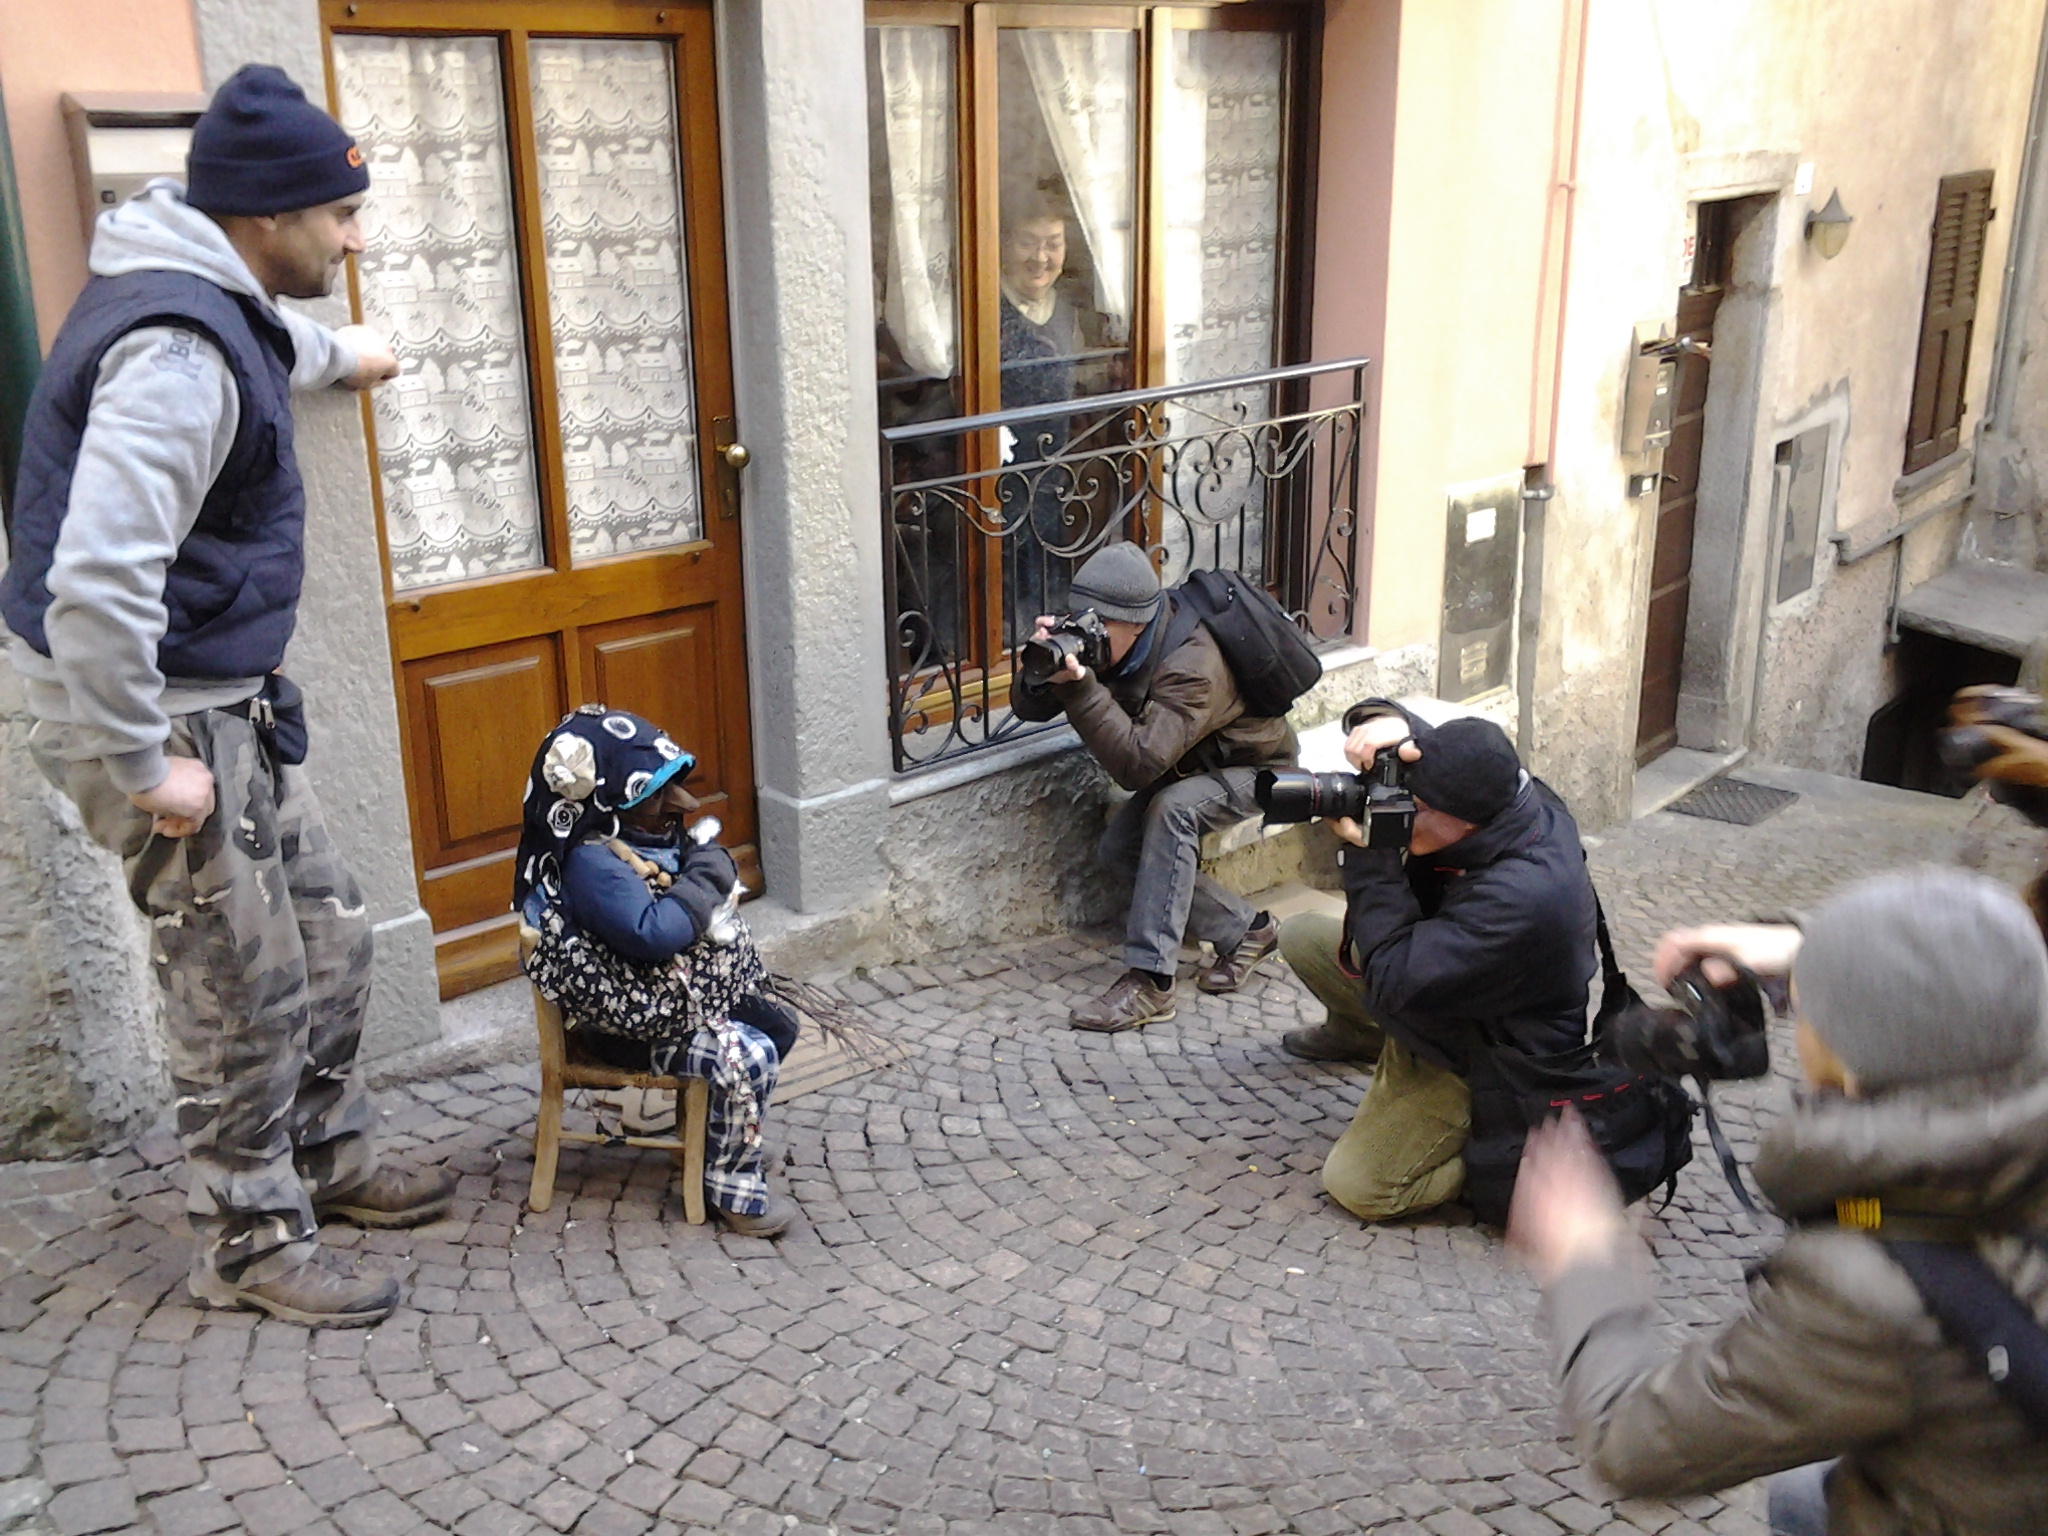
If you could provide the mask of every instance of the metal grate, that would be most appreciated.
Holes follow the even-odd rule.
[[[1800,796],[1795,792],[1725,777],[1716,777],[1698,786],[1664,808],[1671,812],[1743,826],[1757,825],[1796,801]]]

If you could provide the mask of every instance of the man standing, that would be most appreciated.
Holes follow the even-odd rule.
[[[1198,869],[1201,835],[1258,814],[1252,792],[1258,769],[1293,764],[1297,745],[1287,719],[1251,717],[1215,637],[1178,598],[1163,591],[1143,549],[1123,541],[1098,551],[1074,573],[1069,600],[1076,610],[1094,609],[1109,636],[1109,664],[1098,678],[1073,656],[1043,689],[1013,682],[1012,707],[1025,720],[1045,720],[1063,712],[1083,743],[1119,785],[1133,792],[1099,842],[1098,857],[1105,867],[1133,880],[1123,956],[1128,971],[1099,998],[1071,1013],[1073,1027],[1103,1033],[1135,1029],[1173,1017],[1175,978],[1184,931],[1211,942],[1216,954],[1196,983],[1205,992],[1232,992],[1275,950],[1280,932],[1272,919]],[[1052,620],[1041,616],[1037,633],[1045,634]]]
[[[193,132],[186,188],[164,179],[98,222],[88,284],[59,332],[29,409],[0,603],[35,724],[30,747],[42,772],[77,803],[89,834],[123,858],[133,901],[151,919],[151,956],[164,997],[196,1252],[188,1285],[207,1305],[255,1307],[303,1325],[374,1323],[397,1303],[397,1282],[324,1264],[316,1233],[320,1215],[376,1226],[414,1226],[448,1210],[453,1176],[379,1167],[370,1134],[373,1111],[353,1070],[373,960],[363,897],[331,840],[303,769],[295,690],[277,676],[293,626],[303,567],[304,492],[292,447],[291,388],[371,388],[399,371],[383,341],[361,326],[334,332],[276,304],[328,295],[347,254],[363,249],[355,219],[369,180],[357,145],[278,69],[250,65],[225,82]]]
[[[1374,1077],[1350,1125],[1326,1158],[1322,1181],[1330,1196],[1361,1218],[1381,1221],[1465,1196],[1475,1205],[1504,1214],[1522,1140],[1522,1109],[1494,1064],[1496,1046],[1551,1057],[1584,1041],[1594,953],[1595,898],[1575,824],[1560,799],[1524,771],[1506,735],[1490,721],[1461,717],[1434,728],[1387,705],[1387,713],[1355,726],[1346,742],[1346,758],[1363,773],[1383,747],[1398,747],[1417,808],[1409,848],[1369,848],[1356,821],[1338,821],[1347,909],[1343,922],[1320,913],[1291,917],[1279,933],[1282,956],[1331,1012],[1327,1033],[1378,1055]]]

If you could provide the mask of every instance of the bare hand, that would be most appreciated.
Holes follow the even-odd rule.
[[[216,808],[215,781],[207,766],[195,758],[172,756],[167,759],[167,774],[164,780],[151,790],[129,794],[130,802],[152,815],[151,832],[169,838],[182,838],[196,834]]]
[[[1532,1130],[1527,1138],[1511,1204],[1507,1240],[1540,1284],[1549,1284],[1579,1262],[1612,1262],[1622,1256],[1629,1227],[1619,1188],[1577,1111],[1568,1106],[1558,1120]]]
[[[1730,924],[1669,931],[1660,938],[1653,957],[1653,972],[1660,986],[1669,987],[1677,975],[1698,961],[1708,982],[1721,987],[1735,980],[1735,973],[1725,962],[1731,959],[1761,976],[1778,977],[1789,976],[1801,942],[1800,929],[1787,925]]]
[[[342,386],[354,390],[367,390],[398,376],[401,368],[388,342],[371,327],[357,324],[343,327],[336,331],[336,337],[356,354],[358,361],[356,370],[339,381]]]
[[[1367,846],[1366,831],[1358,820],[1348,817],[1341,818],[1325,818],[1325,824],[1341,840],[1361,848]]]
[[[1376,717],[1356,727],[1347,736],[1344,749],[1347,760],[1356,772],[1368,771],[1378,750],[1399,744],[1401,761],[1413,763],[1421,758],[1421,748],[1410,739],[1408,723],[1398,715]]]

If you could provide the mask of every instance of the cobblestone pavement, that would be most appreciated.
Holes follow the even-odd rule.
[[[1451,1216],[1367,1228],[1318,1198],[1315,1170],[1363,1089],[1361,1073],[1292,1062],[1273,1043],[1311,1011],[1284,971],[1224,1000],[1185,994],[1178,1019],[1135,1036],[1089,1037],[1063,1027],[1065,1010],[1113,976],[1099,942],[1064,939],[851,981],[845,988],[914,1048],[911,1062],[795,1100],[770,1124],[807,1219],[779,1245],[685,1225],[661,1155],[565,1149],[554,1209],[525,1214],[535,1073],[513,1065],[386,1092],[385,1130],[397,1155],[461,1170],[452,1218],[412,1234],[329,1229],[332,1244],[409,1282],[408,1306],[376,1330],[318,1332],[186,1304],[179,1170],[167,1137],[88,1163],[0,1168],[0,1529],[282,1536],[675,1532],[1248,1536],[1279,1532],[1447,1536],[1760,1532],[1757,1489],[1672,1505],[1612,1502],[1562,1445],[1529,1288],[1491,1235]],[[1844,874],[1956,852],[1960,811],[1806,800],[1754,830],[1658,814],[1599,842],[1593,860],[1632,967],[1664,925],[1810,902]],[[1771,1231],[1738,1215],[1704,1154],[1667,1210],[1645,1220],[1673,1333],[1711,1326],[1733,1306],[1744,1262],[1770,1246]],[[1725,1094],[1732,1131],[1746,1144],[1763,1088]],[[1976,842],[2010,867],[2020,840],[2000,827]]]

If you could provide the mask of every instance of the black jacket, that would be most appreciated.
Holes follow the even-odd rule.
[[[1498,1112],[1487,1100],[1499,1084],[1485,1050],[1490,1037],[1545,1056],[1571,1049],[1585,1040],[1590,979],[1594,972],[1595,899],[1576,825],[1559,797],[1531,777],[1513,805],[1451,847],[1421,857],[1390,850],[1344,848],[1343,876],[1348,898],[1347,935],[1369,1015],[1420,1058],[1465,1076],[1474,1088],[1474,1135]]]

